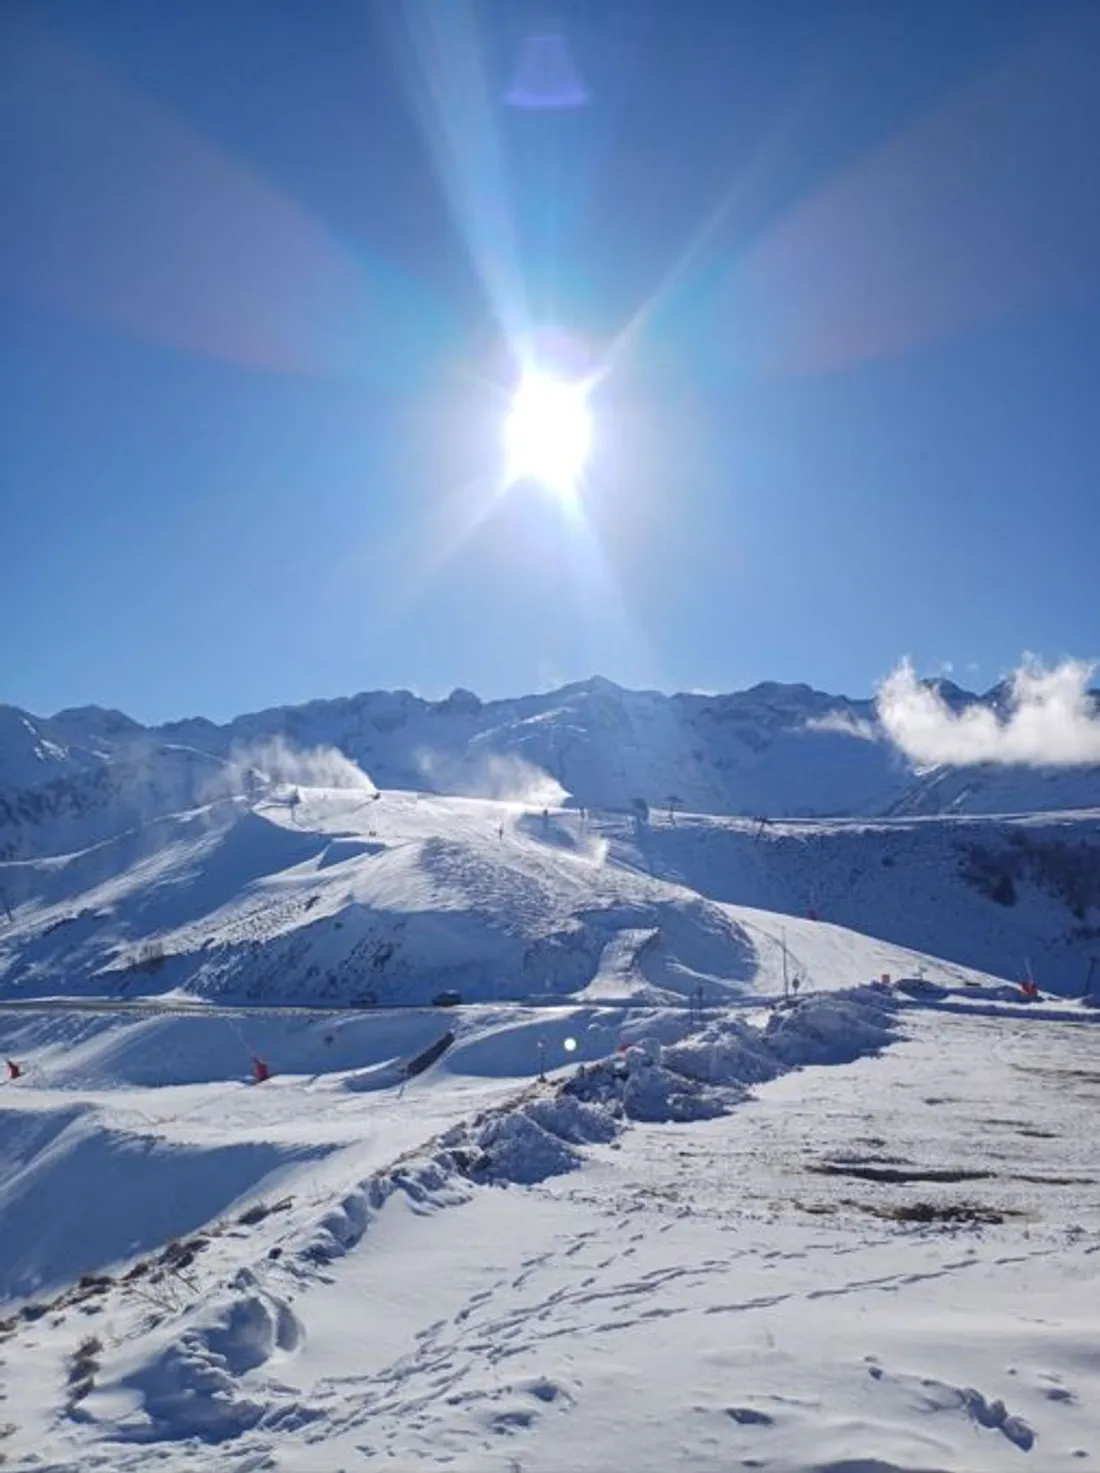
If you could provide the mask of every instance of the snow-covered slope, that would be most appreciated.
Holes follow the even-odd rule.
[[[918,775],[890,811],[899,815],[970,814],[1020,814],[1038,812],[1059,812],[1100,806],[1100,769],[1094,767],[1041,769],[985,764],[971,767],[938,767]]]
[[[157,820],[71,855],[0,863],[8,913],[0,926],[0,1000],[54,996],[160,997],[172,993],[235,1005],[420,1005],[448,987],[477,1000],[586,997],[610,1000],[682,1001],[703,992],[736,998],[780,977],[779,927],[797,967],[805,933],[875,936],[882,944],[869,974],[915,968],[920,953],[1017,981],[1030,969],[1044,988],[1080,995],[1100,946],[1100,816],[1081,814],[1023,820],[939,819],[760,822],[680,813],[639,818],[471,799],[298,785],[250,799],[229,799]]]
[[[468,1009],[449,1016],[451,1045],[426,1073],[406,1078],[433,1015],[410,1012],[323,1018],[135,1018],[43,1013],[0,1016],[0,1044],[26,1066],[0,1104],[0,1386],[0,1451],[15,1468],[297,1469],[309,1473],[378,1460],[396,1468],[662,1473],[668,1468],[774,1467],[797,1473],[991,1473],[1022,1458],[1054,1473],[1100,1454],[1093,1321],[1100,1208],[1090,1155],[1100,1032],[1074,1004],[1028,1007],[965,985],[932,1010],[910,992],[841,984],[872,955],[818,927],[804,937],[807,967],[826,989],[788,1006],[713,1009],[701,1019],[681,1008]],[[260,1088],[241,1079],[254,1048],[277,1060],[278,1072]]]
[[[546,694],[486,703],[460,689],[443,701],[427,702],[404,691],[372,693],[247,715],[223,726],[195,719],[146,730],[119,713],[84,707],[45,719],[0,706],[0,858],[66,853],[215,797],[247,791],[263,774],[289,780],[370,785],[361,773],[388,789],[515,799],[534,804],[567,794],[582,808],[627,810],[639,799],[657,808],[673,797],[692,812],[803,817],[897,813],[1042,811],[1100,806],[1100,768],[1053,773],[1028,769],[967,769],[915,774],[883,737],[871,703],[826,695],[803,685],[761,684],[746,692],[714,696],[627,691],[598,678]],[[940,682],[941,694],[956,709],[979,698]]]
[[[1009,978],[1034,977],[1060,993],[1080,994],[1090,982],[1100,991],[1100,813],[1078,812],[1016,818],[950,818],[757,823],[694,814],[655,818],[628,841],[648,870],[689,886],[710,899],[815,917]]]
[[[202,750],[160,740],[116,712],[67,713],[46,723],[9,707],[0,707],[0,859],[67,853],[123,833],[150,820],[195,806],[209,796],[234,790],[243,783],[222,758]]]
[[[22,1468],[319,1473],[360,1464],[505,1473],[768,1469],[792,1473],[994,1473],[1025,1461],[1054,1473],[1100,1457],[1100,1385],[1090,1308],[1100,1295],[1100,1202],[1092,1159],[1100,1047],[1100,812],[960,816],[956,773],[912,780],[865,727],[870,713],[794,688],[674,701],[596,684],[488,708],[462,692],[433,707],[402,694],[147,733],[116,713],[70,711],[48,723],[0,711],[7,856],[0,867],[0,1197],[0,1464]],[[864,816],[806,817],[828,792]],[[948,816],[883,816],[935,806],[938,784]],[[1027,1001],[1016,982],[1028,968],[1044,994]]]
[[[0,1368],[0,1456],[14,1466],[323,1471],[365,1459],[461,1471],[766,1466],[802,1473],[964,1473],[1002,1468],[1034,1448],[1051,1473],[1100,1452],[1096,1375],[1083,1307],[1093,1295],[1100,1210],[1088,1161],[1098,1010],[1048,994],[1034,1003],[985,969],[1025,947],[1043,985],[1076,981],[1094,906],[1095,817],[756,821],[706,814],[617,813],[535,803],[374,789],[329,757],[291,782],[242,775],[249,790],[145,820],[75,851],[0,863],[0,1054],[19,1072],[0,1086]],[[430,1005],[444,988],[461,992],[459,1006]]]

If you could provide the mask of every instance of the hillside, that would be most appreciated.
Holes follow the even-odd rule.
[[[1023,979],[1030,969],[1046,988],[1078,996],[1089,984],[1100,989],[1100,813],[1079,812],[1008,818],[989,817],[814,821],[757,823],[695,815],[656,818],[641,832],[640,845],[646,867],[694,888],[711,900],[756,906],[844,926],[1008,978]]]
[[[444,733],[429,763],[418,749],[416,784],[377,785],[343,748],[297,745],[333,732],[332,713],[251,738],[178,729],[158,745],[122,717],[72,712],[46,734],[20,718],[5,771],[53,777],[19,789],[18,853],[0,862],[0,1058],[9,1061],[0,1110],[0,1463],[31,1468],[327,1470],[367,1462],[481,1471],[777,1467],[800,1473],[994,1473],[1030,1453],[1053,1472],[1100,1453],[1090,1303],[1100,1212],[1089,1156],[1097,1063],[1100,813],[799,817],[579,802],[564,775],[614,772],[624,794],[660,745],[639,698],[591,690],[496,728],[469,697],[408,718]],[[742,769],[809,783],[790,755],[821,738],[878,749],[868,737],[794,727],[790,710]],[[552,776],[535,766],[575,698],[583,734]],[[1043,994],[1029,1002],[1015,983],[1030,966]],[[596,696],[609,724],[593,735]]]
[[[1100,1453],[1092,1301],[1100,1207],[1090,1161],[1098,1016],[1072,1004],[1020,1005],[993,985],[937,994],[845,983],[884,959],[881,948],[838,928],[806,925],[798,945],[818,988],[789,1007],[763,993],[706,1012],[584,1003],[304,1016],[0,1010],[0,1047],[26,1071],[5,1087],[0,1112],[0,1455],[14,1468],[325,1470],[380,1459],[395,1467],[556,1470],[769,1467],[800,1473],[996,1473],[1028,1453],[1053,1473]],[[245,1083],[255,1050],[276,1069],[262,1088]],[[445,1050],[432,1067],[411,1076],[409,1063],[435,1039]]]
[[[689,814],[638,817],[472,799],[297,785],[248,800],[233,798],[164,818],[72,854],[0,864],[10,917],[0,929],[0,997],[157,996],[175,992],[236,1005],[421,1004],[448,986],[479,1000],[590,996],[616,1000],[685,1001],[700,988],[713,997],[778,986],[782,927],[795,966],[807,933],[859,932],[882,943],[861,965],[897,973],[923,965],[919,952],[980,973],[1020,979],[1029,966],[1045,988],[1078,996],[1100,947],[1100,819],[1085,813],[1060,817],[760,822]]]
[[[605,1000],[685,1001],[700,985],[713,996],[776,987],[781,972],[776,920],[727,902],[743,885],[733,853],[725,892],[713,899],[674,871],[685,827],[669,830],[589,818],[569,810],[538,811],[482,800],[385,793],[375,800],[344,789],[298,788],[298,803],[265,799],[253,808],[240,799],[175,816],[72,856],[6,864],[2,871],[14,916],[0,934],[3,997],[157,996],[182,990],[195,997],[238,1004],[420,1004],[447,986],[477,1000],[594,994]],[[884,946],[866,953],[863,970],[905,969],[906,959]],[[748,902],[776,908],[778,889]],[[793,933],[813,923],[791,920]]]

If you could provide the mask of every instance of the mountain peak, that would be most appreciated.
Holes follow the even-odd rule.
[[[598,674],[595,674],[582,680],[569,683],[548,694],[554,695],[591,694],[608,695],[622,695],[626,693],[626,689],[608,678]]]
[[[483,704],[481,700],[474,692],[462,687],[455,687],[444,700],[431,704],[431,709],[442,713],[475,715],[482,710]]]

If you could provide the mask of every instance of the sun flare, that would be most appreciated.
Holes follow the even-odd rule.
[[[505,425],[505,443],[509,484],[525,479],[535,481],[564,496],[576,491],[591,444],[591,422],[585,396],[585,385],[559,380],[539,373],[524,377],[517,390]]]

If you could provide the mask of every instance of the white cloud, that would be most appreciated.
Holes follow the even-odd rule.
[[[1049,669],[1033,657],[1027,657],[1011,678],[1008,708],[1004,714],[979,703],[955,713],[935,690],[922,685],[909,662],[904,660],[880,686],[877,699],[878,718],[890,739],[913,761],[923,765],[992,763],[1038,766],[1070,766],[1100,763],[1100,719],[1088,690],[1094,664],[1069,658]]]

